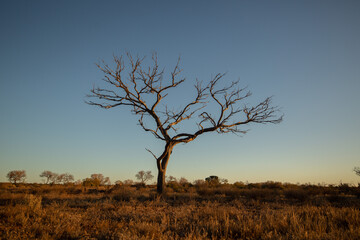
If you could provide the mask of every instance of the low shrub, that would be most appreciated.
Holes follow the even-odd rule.
[[[214,196],[216,191],[217,190],[212,188],[206,187],[201,187],[196,189],[197,193],[201,196],[206,197]]]
[[[240,191],[240,194],[245,197],[249,199],[262,200],[272,201],[277,199],[280,195],[278,191],[269,189],[258,189],[254,188],[252,189],[244,189]]]
[[[235,182],[233,185],[237,188],[243,189],[246,188],[246,184],[242,182]]]
[[[283,189],[283,186],[281,182],[278,182],[268,181],[264,183],[263,182],[261,186],[262,188],[273,189]]]
[[[145,188],[138,189],[133,187],[127,186],[123,185],[125,186],[121,186],[115,190],[114,189],[110,195],[114,200],[119,201],[123,201],[127,202],[133,200],[145,201],[151,199],[151,198],[153,195],[149,189]]]
[[[303,201],[307,200],[309,197],[309,196],[308,192],[300,188],[296,189],[287,189],[283,191],[283,193],[286,199],[290,199],[294,200]]]

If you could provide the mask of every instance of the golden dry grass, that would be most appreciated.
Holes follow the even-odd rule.
[[[218,188],[211,193],[211,189],[206,193],[194,190],[182,193],[173,192],[163,199],[159,199],[156,195],[153,188],[146,188],[138,189],[127,186],[117,187],[109,191],[105,189],[85,189],[81,187],[69,186],[24,185],[19,187],[12,186],[0,189],[0,233],[1,239],[335,239],[359,239],[360,233],[360,209],[359,199],[354,196],[341,194],[336,198],[328,198],[326,194],[318,195],[303,199],[303,192],[298,196],[294,193],[287,193],[286,190],[270,189],[259,193],[260,189],[247,189],[243,192],[228,187]]]

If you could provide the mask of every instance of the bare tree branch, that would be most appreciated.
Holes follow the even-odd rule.
[[[157,159],[156,155],[150,150],[146,148],[147,151],[151,153],[154,158]]]
[[[162,192],[164,186],[166,167],[174,146],[180,143],[187,143],[208,132],[244,134],[248,131],[242,127],[251,123],[278,123],[282,121],[282,116],[278,116],[279,108],[271,105],[271,96],[254,106],[239,105],[252,94],[246,88],[239,88],[239,81],[231,82],[228,86],[218,87],[225,74],[216,74],[205,87],[198,79],[194,86],[195,92],[194,97],[177,110],[171,110],[163,101],[170,91],[186,81],[186,79],[181,77],[180,57],[167,79],[164,69],[160,69],[156,53],[152,55],[149,66],[145,66],[145,57],[134,57],[127,52],[126,57],[129,69],[125,68],[125,62],[123,57],[113,57],[116,66],[112,68],[103,61],[96,66],[105,74],[103,80],[112,87],[108,89],[97,87],[90,90],[91,94],[87,97],[96,99],[99,101],[87,101],[88,104],[107,109],[122,106],[129,106],[132,113],[139,115],[139,124],[144,130],[153,134],[156,138],[166,142],[164,152],[158,157],[149,150],[156,160],[159,172],[158,181],[158,192]],[[193,132],[178,132],[184,121],[194,120],[194,125],[199,128]],[[211,103],[216,109],[208,107]]]

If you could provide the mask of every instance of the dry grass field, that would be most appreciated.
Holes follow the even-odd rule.
[[[360,208],[359,187],[352,187],[345,184],[338,186],[295,185],[270,182],[258,184],[224,184],[213,186],[204,183],[195,185],[174,183],[169,183],[167,195],[160,199],[155,193],[155,186],[112,186],[93,188],[70,185],[66,186],[60,185],[25,184],[13,185],[4,183],[0,185],[0,239],[335,239],[360,239]]]

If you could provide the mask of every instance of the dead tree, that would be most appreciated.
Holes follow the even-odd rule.
[[[157,191],[161,195],[165,189],[165,175],[172,150],[177,144],[191,142],[201,135],[211,132],[224,133],[238,133],[243,134],[248,131],[242,127],[251,123],[278,123],[282,121],[282,116],[278,113],[280,109],[271,105],[271,96],[252,107],[242,103],[252,94],[245,88],[238,88],[239,81],[235,81],[226,86],[218,87],[225,74],[217,74],[204,86],[201,81],[196,81],[194,98],[187,102],[181,103],[180,109],[173,110],[163,101],[174,88],[185,82],[185,78],[180,77],[181,70],[179,66],[179,59],[173,70],[169,73],[168,78],[158,64],[157,55],[153,54],[150,64],[144,64],[145,57],[141,58],[127,54],[126,58],[114,56],[115,67],[111,67],[103,61],[96,66],[106,75],[103,80],[111,86],[107,88],[94,87],[88,97],[97,98],[97,101],[87,101],[88,104],[108,109],[120,106],[130,106],[131,112],[139,116],[139,125],[146,131],[151,133],[158,139],[165,141],[164,151],[158,156],[148,150],[155,158],[158,170]],[[181,131],[180,123],[191,120],[197,126],[197,130],[190,132]],[[128,66],[124,63],[127,58]]]

